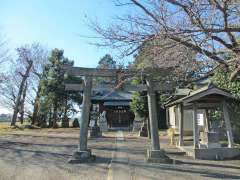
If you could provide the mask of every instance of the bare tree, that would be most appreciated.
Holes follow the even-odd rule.
[[[19,120],[21,123],[22,124],[23,124],[24,118],[24,114],[25,110],[24,109],[25,105],[25,101],[28,87],[28,85],[27,80],[26,82],[23,89],[22,99],[21,99],[19,112],[20,114]]]
[[[8,107],[13,108],[13,113],[11,125],[15,126],[18,114],[20,113],[20,120],[24,121],[23,120],[24,115],[26,106],[26,101],[28,106],[32,106],[34,103],[34,97],[36,93],[35,90],[38,85],[39,81],[39,77],[41,76],[42,69],[44,65],[47,61],[47,51],[38,44],[34,44],[30,45],[26,45],[21,47],[17,49],[18,59],[11,64],[8,72],[4,76],[4,82],[0,85],[1,97],[4,101]]]
[[[3,72],[3,71],[5,67],[5,63],[11,62],[10,61],[11,59],[9,51],[7,47],[7,42],[6,37],[5,39],[1,33],[0,34],[0,87],[1,85],[1,84],[4,80],[5,78]]]
[[[13,114],[11,122],[11,126],[15,126],[17,118],[17,116],[21,108],[21,104],[25,103],[23,102],[21,102],[22,95],[24,90],[24,87],[27,81],[27,79],[30,73],[31,67],[32,69],[33,61],[28,57],[24,55],[23,57],[26,62],[26,68],[24,73],[20,72],[19,73],[21,76],[21,82],[16,99],[15,106],[13,112]],[[25,55],[25,52],[24,53]]]
[[[114,48],[122,48],[125,55],[132,54],[140,48],[144,42],[154,39],[167,39],[171,40],[177,44],[180,44],[196,52],[199,60],[206,60],[210,59],[228,68],[228,64],[224,58],[224,54],[230,54],[235,61],[235,68],[230,78],[234,79],[240,71],[240,48],[239,44],[240,32],[240,2],[237,0],[203,0],[199,1],[193,0],[154,0],[150,1],[146,0],[141,1],[137,0],[119,0],[115,3],[119,6],[128,6],[131,8],[135,8],[135,13],[127,14],[116,18],[115,24],[112,24],[108,27],[104,27],[95,22],[91,22],[90,25],[100,36],[102,41],[97,44],[103,46],[110,46]],[[168,43],[164,44],[167,48]]]
[[[2,64],[8,60],[10,55],[9,56],[9,51],[7,47],[6,48],[7,44],[7,40],[0,34],[0,64]]]
[[[2,83],[0,83],[0,99],[1,97],[0,105],[8,109],[14,109],[16,101],[17,91],[19,87],[19,83],[20,77],[19,73],[18,73],[15,71],[9,71],[7,74],[3,74],[2,79]]]
[[[208,61],[196,61],[196,52],[189,48],[173,41],[168,39],[164,39],[160,42],[158,38],[157,40],[153,40],[144,42],[139,49],[137,54],[135,56],[135,60],[133,64],[136,68],[140,69],[149,68],[173,68],[173,72],[171,73],[171,77],[168,77],[172,80],[176,79],[175,80],[179,82],[188,82],[193,80],[202,76],[206,73],[206,69],[211,68],[213,65]]]

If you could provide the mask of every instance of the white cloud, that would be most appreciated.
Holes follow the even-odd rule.
[[[11,113],[11,110],[0,106],[0,114],[7,114]]]

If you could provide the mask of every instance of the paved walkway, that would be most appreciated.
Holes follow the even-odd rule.
[[[131,173],[129,163],[129,157],[127,152],[124,148],[125,140],[125,138],[122,131],[118,131],[116,134],[115,150],[112,154],[112,160],[109,166],[108,179],[106,180],[126,180],[131,179]]]

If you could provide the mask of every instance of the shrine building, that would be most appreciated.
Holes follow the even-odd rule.
[[[99,108],[99,112],[101,113],[105,111],[106,113],[106,117],[109,130],[110,129],[119,128],[123,128],[130,129],[132,126],[135,117],[134,113],[130,110],[130,104],[132,96],[132,93],[130,92],[118,90],[109,90],[103,89],[105,90],[101,90],[95,91],[95,92],[91,99],[92,103],[93,104],[97,104]]]

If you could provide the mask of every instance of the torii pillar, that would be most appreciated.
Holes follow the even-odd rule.
[[[80,134],[78,151],[74,152],[73,156],[72,157],[69,162],[72,163],[76,163],[89,162],[93,160],[95,160],[95,156],[92,155],[90,149],[87,149],[88,133],[88,127],[90,111],[91,101],[92,82],[92,76],[85,76],[83,90],[83,96],[82,109],[82,113],[80,121]]]
[[[167,156],[166,156],[164,151],[162,150],[160,150],[159,138],[158,129],[158,124],[156,100],[156,95],[154,89],[154,83],[153,83],[151,78],[148,77],[146,80],[147,86],[147,91],[148,105],[149,115],[151,134],[151,145],[149,149],[147,151],[147,160],[148,162],[159,163],[170,163],[173,161]]]

